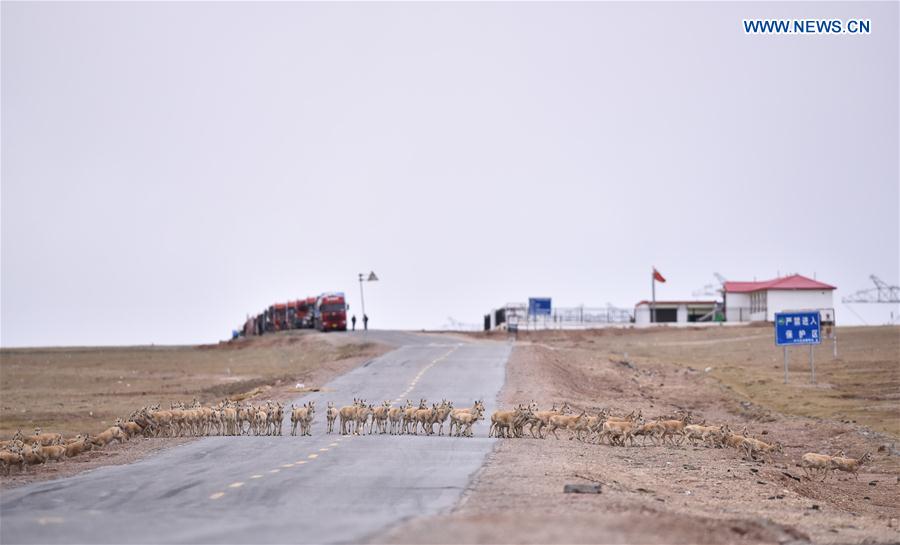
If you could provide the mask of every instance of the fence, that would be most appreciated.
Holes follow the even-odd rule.
[[[516,305],[494,311],[494,327],[508,326],[513,323],[522,329],[563,329],[596,328],[634,323],[634,318],[632,311],[611,306],[603,307],[561,307],[553,309],[550,315],[530,316],[524,307]],[[488,325],[490,315],[485,315],[485,325]]]

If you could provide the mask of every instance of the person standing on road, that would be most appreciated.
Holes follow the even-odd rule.
[[[354,313],[351,318],[352,330],[355,331],[355,328],[357,319]]]
[[[366,330],[367,332],[368,326],[367,328],[368,322],[368,317],[365,313],[363,316],[363,320],[364,330]]]

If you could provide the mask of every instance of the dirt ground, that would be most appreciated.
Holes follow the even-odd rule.
[[[387,351],[388,347],[351,338],[308,331],[289,331],[277,334],[215,345],[161,347],[10,349],[0,350],[0,438],[9,440],[18,428],[28,435],[37,427],[69,437],[82,433],[96,434],[113,424],[118,417],[127,418],[131,412],[144,406],[159,403],[164,407],[175,401],[191,402],[195,398],[207,406],[226,397],[247,399],[256,402],[272,399],[285,401],[319,387],[329,380]],[[179,444],[190,439],[147,439],[139,438],[122,445],[114,445],[57,463],[31,468],[27,474],[0,475],[0,488],[65,476],[106,464],[129,463],[157,450]]]
[[[377,543],[895,543],[900,540],[900,453],[895,449],[900,421],[900,328],[843,328],[838,331],[840,358],[832,362],[830,345],[816,349],[818,386],[809,385],[806,352],[792,356],[790,385],[783,385],[782,352],[773,345],[771,326],[709,329],[613,330],[521,333],[511,358],[501,402],[505,407],[534,400],[543,408],[565,401],[589,410],[610,406],[624,413],[637,408],[650,417],[685,409],[712,423],[729,423],[735,430],[747,425],[752,436],[782,443],[785,451],[770,463],[747,461],[734,449],[690,447],[615,447],[570,441],[566,431],[557,438],[501,440],[455,510],[438,517],[415,519],[372,539]],[[796,462],[806,452],[834,453],[841,448],[853,457],[871,451],[875,458],[855,479],[848,475],[833,476],[823,483],[806,480]],[[601,484],[601,494],[563,494],[565,484]]]

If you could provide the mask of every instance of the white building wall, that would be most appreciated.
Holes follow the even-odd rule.
[[[768,290],[766,320],[771,322],[774,321],[774,313],[795,310],[816,310],[826,308],[834,308],[833,295],[833,290]]]
[[[650,309],[649,305],[637,305],[635,308],[635,324],[639,326],[645,326],[650,324]]]
[[[676,312],[676,319],[677,323],[688,323],[688,310],[686,305],[678,305]]]
[[[725,293],[726,321],[730,322],[749,321],[750,297],[748,293]]]

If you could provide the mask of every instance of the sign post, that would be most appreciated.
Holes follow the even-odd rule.
[[[777,346],[782,346],[784,350],[785,380],[786,385],[788,380],[787,347],[794,345],[809,345],[809,357],[812,376],[812,383],[816,384],[813,349],[813,345],[821,343],[821,317],[819,311],[793,311],[775,314],[775,340]]]
[[[551,298],[529,298],[528,305],[528,317],[529,321],[533,320],[535,325],[535,330],[537,327],[537,316],[543,316],[545,326],[546,328],[547,317],[551,316],[552,313]]]
[[[816,378],[814,362],[814,356],[813,347],[811,344],[809,347],[809,360],[810,362],[812,383],[816,385]]]
[[[784,383],[788,385],[788,363],[787,348],[785,345],[783,348],[784,371]]]
[[[820,310],[820,322],[822,329],[822,336],[827,339],[831,338],[833,345],[833,358],[835,361],[838,357],[837,340],[835,325],[835,312],[833,308]]]

